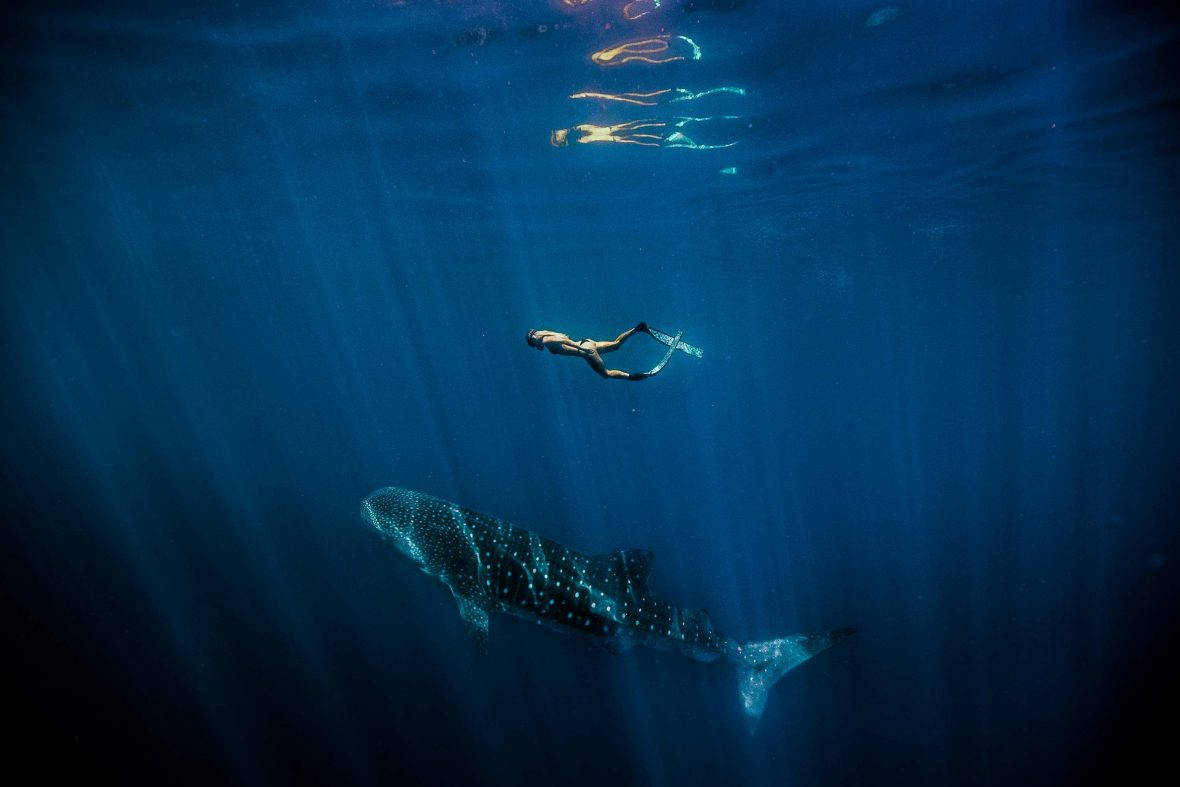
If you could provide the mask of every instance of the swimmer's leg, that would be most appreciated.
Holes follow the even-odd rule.
[[[592,351],[583,356],[594,370],[601,376],[605,378],[626,379],[639,379],[626,372],[606,368],[605,364],[602,360],[597,351]]]
[[[629,338],[635,333],[639,331],[646,331],[646,323],[640,323],[636,327],[629,329],[618,336],[615,340],[602,342],[595,342],[595,350],[599,353],[606,353],[615,351]]]
[[[616,142],[660,147],[664,139],[663,131],[667,124],[663,122],[650,120],[636,120],[610,127],[611,140]]]

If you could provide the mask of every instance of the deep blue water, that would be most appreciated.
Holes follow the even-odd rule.
[[[1036,784],[1097,782],[1166,755],[1175,681],[1180,455],[1177,85],[1168,70],[1180,25],[1153,4],[1076,2],[904,3],[867,24],[884,2],[677,2],[633,23],[609,0],[567,14],[541,0],[513,2],[115,3],[13,7],[0,13],[0,291],[6,694],[12,751],[49,775],[83,766],[91,776],[209,783],[584,784]],[[634,546],[655,551],[654,592],[684,607],[706,606],[719,629],[745,641],[852,624],[860,633],[787,676],[773,691],[758,734],[747,735],[731,669],[645,649],[616,655],[502,615],[492,619],[491,656],[473,654],[447,589],[417,572],[360,521],[360,499],[386,484],[422,490],[504,518],[589,553]],[[602,381],[580,361],[533,353],[522,340],[532,326],[607,339],[643,318],[706,349],[642,383]],[[639,118],[739,114],[738,146],[709,152],[614,145],[549,146],[550,129]],[[690,36],[703,50],[700,61],[599,69],[589,52],[659,32]],[[748,92],[649,109],[565,98],[568,93],[727,86]],[[608,360],[627,369],[646,369],[662,348],[640,336]]]

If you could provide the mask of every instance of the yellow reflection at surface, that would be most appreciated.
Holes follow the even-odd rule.
[[[569,129],[554,130],[551,134],[551,145],[562,146],[568,145],[570,132],[577,132],[576,142],[583,144],[602,142],[640,145],[658,147],[663,143],[665,123],[653,120],[637,120],[610,126],[600,126],[588,124],[581,124]]]
[[[585,91],[569,95],[570,99],[594,99],[620,102],[643,106],[655,106],[668,100],[667,96],[672,93],[674,89],[665,89],[646,93],[626,93],[614,94]]]
[[[631,20],[638,19],[660,8],[662,4],[662,0],[633,0],[624,6],[623,11],[623,15],[626,19]]]
[[[663,0],[631,0],[622,8],[622,15],[628,20],[636,20],[660,8],[663,4]],[[578,8],[593,2],[593,0],[560,0],[560,4],[568,8]]]
[[[701,50],[693,40],[685,36],[660,35],[655,37],[627,42],[595,52],[591,56],[592,61],[601,66],[617,66],[632,62],[643,62],[653,64],[658,64],[688,59],[697,60],[701,58]]]
[[[561,147],[569,145],[571,134],[578,144],[607,143],[632,144],[653,147],[684,148],[700,150],[722,149],[736,145],[737,140],[720,144],[704,144],[696,142],[685,133],[692,125],[712,121],[727,121],[742,120],[739,116],[695,117],[679,117],[670,122],[651,119],[636,120],[609,126],[581,124],[569,129],[558,129],[551,132],[550,145]]]
[[[745,95],[745,89],[732,87],[720,87],[700,92],[694,92],[684,88],[668,88],[647,93],[629,92],[615,94],[587,91],[571,94],[568,98],[575,99],[595,99],[605,101],[613,101],[642,106],[656,106],[662,104],[692,100],[717,93],[732,93],[738,95]]]

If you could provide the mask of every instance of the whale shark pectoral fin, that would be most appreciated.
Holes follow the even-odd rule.
[[[486,605],[472,598],[455,594],[455,598],[459,608],[460,615],[465,625],[471,643],[475,650],[483,655],[488,655],[489,649],[489,616]]]

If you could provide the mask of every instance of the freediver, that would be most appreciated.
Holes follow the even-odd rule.
[[[605,378],[625,379],[638,381],[651,377],[650,373],[630,373],[606,367],[601,354],[615,351],[629,338],[637,332],[649,332],[646,322],[639,322],[636,326],[622,333],[612,341],[597,341],[592,339],[574,340],[564,333],[541,329],[533,329],[528,331],[526,338],[528,345],[538,350],[546,349],[553,354],[580,357],[586,360],[596,373]]]

